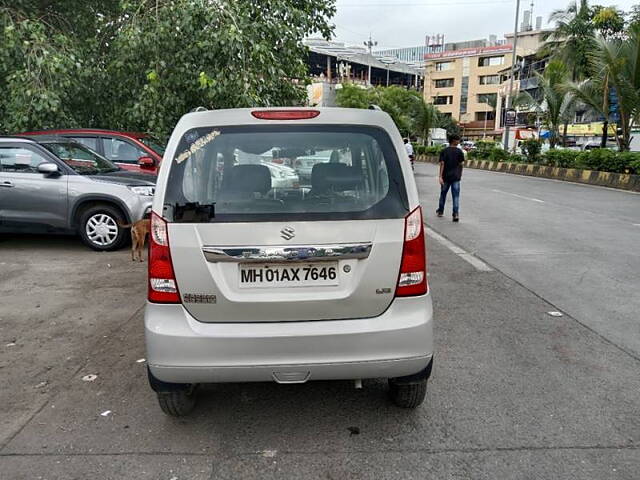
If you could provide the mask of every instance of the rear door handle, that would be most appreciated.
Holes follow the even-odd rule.
[[[10,188],[14,187],[14,184],[12,182],[8,181],[4,181],[0,183],[0,187],[5,187]]]

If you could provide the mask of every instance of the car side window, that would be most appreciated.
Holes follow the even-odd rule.
[[[137,163],[139,158],[143,156],[149,156],[146,152],[132,144],[126,141],[120,139],[103,137],[104,155],[110,160],[115,162],[130,163]]]
[[[0,171],[7,172],[30,173],[38,173],[37,168],[41,163],[45,163],[49,161],[38,153],[28,149],[12,147],[0,147]]]
[[[72,140],[76,141],[97,152],[98,150],[98,138],[96,137],[88,137],[84,136],[82,137],[71,137]]]

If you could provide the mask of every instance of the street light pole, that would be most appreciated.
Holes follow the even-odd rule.
[[[518,34],[518,27],[520,4],[520,0],[516,0],[516,9],[515,22],[513,46],[511,71],[508,94],[506,102],[505,119],[504,151],[508,151],[509,147],[509,127],[506,123],[506,113],[510,110],[512,101],[514,77],[516,60],[517,60],[516,53]]]
[[[371,71],[372,67],[371,64],[372,48],[373,46],[377,46],[378,41],[372,41],[371,35],[370,33],[368,41],[365,41],[364,44],[368,49],[369,53],[369,57],[367,62],[368,64],[368,76],[367,81],[370,87],[372,85],[371,80]]]

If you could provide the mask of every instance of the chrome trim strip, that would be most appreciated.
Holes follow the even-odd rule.
[[[324,261],[334,259],[338,260],[353,259],[364,259],[369,257],[372,247],[371,241],[365,243],[341,244],[286,246],[261,247],[253,246],[233,246],[229,247],[203,246],[202,250],[207,262],[252,262],[256,263],[275,262],[307,262]]]

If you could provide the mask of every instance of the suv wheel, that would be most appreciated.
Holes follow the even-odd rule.
[[[84,243],[91,248],[98,251],[107,251],[116,250],[124,246],[126,239],[126,230],[118,225],[124,223],[124,219],[122,213],[115,207],[108,205],[96,205],[83,211],[80,217],[79,226],[79,233]]]
[[[157,392],[157,396],[160,407],[164,413],[170,416],[179,417],[188,415],[192,411],[196,404],[196,396],[193,390],[178,390],[180,391],[164,392]]]
[[[427,379],[424,379],[418,382],[406,384],[400,384],[391,379],[389,380],[390,394],[391,398],[398,407],[407,408],[415,408],[421,405],[425,399],[427,388]]]

